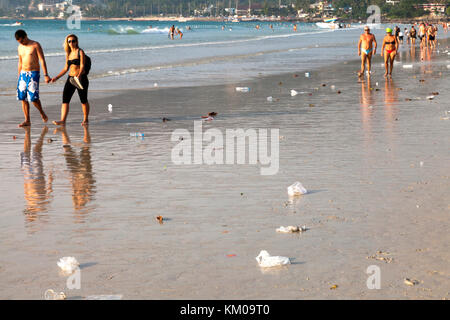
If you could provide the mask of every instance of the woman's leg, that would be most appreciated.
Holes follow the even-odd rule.
[[[385,68],[385,72],[384,76],[386,77],[388,75],[390,55],[385,50],[384,55]]]
[[[89,102],[87,102],[82,104],[83,116],[84,114],[83,123],[82,121],[81,125],[87,125],[89,121],[88,117],[89,115],[90,107]]]
[[[53,121],[53,124],[58,125],[65,125],[66,120],[69,112],[69,107],[70,101],[76,89],[69,81],[69,78],[66,82],[63,92],[63,101],[61,109],[61,120],[59,121]]]

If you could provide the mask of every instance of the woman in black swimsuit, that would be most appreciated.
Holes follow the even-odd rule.
[[[60,78],[69,70],[69,76],[64,87],[63,96],[63,101],[61,111],[61,121],[52,121],[56,125],[64,125],[69,112],[69,105],[74,92],[77,91],[80,99],[84,116],[82,125],[87,125],[89,120],[88,119],[90,108],[88,100],[88,93],[89,81],[85,71],[86,56],[83,50],[78,47],[78,37],[72,34],[66,37],[64,44],[64,49],[66,53],[66,63],[64,69],[56,77],[51,80],[52,83],[57,81]]]

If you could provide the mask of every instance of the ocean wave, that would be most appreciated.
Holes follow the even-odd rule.
[[[127,47],[121,48],[99,49],[89,50],[85,50],[89,54],[102,54],[109,53],[126,52],[152,50],[164,49],[168,48],[204,46],[224,45],[231,44],[250,42],[258,41],[262,41],[270,39],[294,37],[333,32],[333,30],[325,30],[323,31],[318,31],[299,33],[294,33],[279,35],[272,35],[262,36],[251,38],[233,40],[219,41],[196,42],[194,43],[181,43],[164,45],[154,46]],[[66,54],[62,51],[57,53],[46,53],[45,56],[50,57],[64,56]],[[8,60],[17,59],[19,56],[0,56],[0,60]]]

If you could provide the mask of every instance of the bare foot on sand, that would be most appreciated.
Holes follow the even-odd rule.
[[[86,120],[82,122],[81,125],[81,126],[85,126],[89,125],[89,121]]]
[[[22,122],[22,123],[17,126],[19,127],[27,127],[31,125],[31,122],[27,121],[26,121]]]
[[[43,114],[45,115],[41,115],[42,119],[44,123],[47,123],[48,119],[47,115]]]
[[[63,126],[65,125],[65,122],[63,121],[53,121],[52,123],[56,125]]]

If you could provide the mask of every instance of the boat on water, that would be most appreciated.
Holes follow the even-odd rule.
[[[324,22],[317,22],[316,25],[321,28],[330,29],[337,29],[341,28],[341,25],[337,22],[338,18],[333,18],[329,19],[325,19]]]

